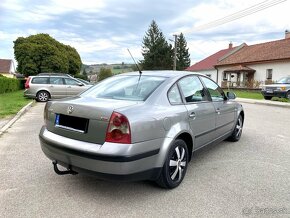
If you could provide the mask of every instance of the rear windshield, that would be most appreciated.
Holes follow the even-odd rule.
[[[166,79],[165,77],[145,76],[141,76],[139,81],[139,76],[135,76],[129,75],[131,76],[120,76],[112,77],[103,81],[96,85],[92,88],[82,93],[81,96],[89,96],[97,98],[115,99],[124,100],[141,101],[145,101],[156,88]]]

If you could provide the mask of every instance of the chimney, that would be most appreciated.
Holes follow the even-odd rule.
[[[233,43],[231,41],[229,44],[229,49],[232,49],[233,47]]]
[[[287,30],[285,30],[285,39],[289,39],[290,37],[290,32]]]

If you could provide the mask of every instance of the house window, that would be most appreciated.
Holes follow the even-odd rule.
[[[272,72],[273,70],[271,69],[267,69],[266,72],[266,79],[268,80],[272,80]]]
[[[223,76],[223,80],[227,80],[227,75],[224,71]]]

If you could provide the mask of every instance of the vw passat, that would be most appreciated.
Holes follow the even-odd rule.
[[[244,119],[244,112],[242,106],[238,103],[231,100],[235,98],[234,93],[225,93],[216,83],[206,76],[194,73],[177,71],[146,71],[121,74],[107,79],[99,83],[78,96],[67,99],[47,102],[44,113],[45,124],[40,131],[40,140],[42,149],[46,156],[52,160],[55,172],[59,174],[75,174],[81,172],[94,174],[100,178],[131,181],[136,180],[154,180],[161,186],[167,188],[173,188],[179,185],[185,176],[188,164],[192,157],[193,152],[207,145],[217,143],[226,139],[237,142],[241,137]],[[59,170],[58,165],[64,166],[68,170]]]

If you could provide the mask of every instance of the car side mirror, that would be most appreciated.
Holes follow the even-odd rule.
[[[236,94],[233,92],[227,92],[227,94],[226,94],[228,99],[231,99],[232,100],[236,98]]]

